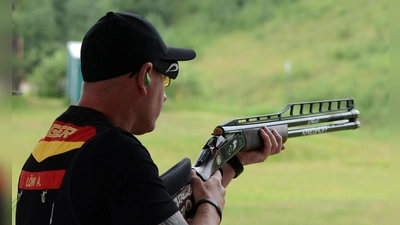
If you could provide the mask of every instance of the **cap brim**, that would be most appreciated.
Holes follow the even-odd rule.
[[[185,61],[194,59],[196,56],[196,52],[191,49],[183,48],[169,47],[169,49],[167,53],[163,58],[162,56],[162,60],[175,61]]]
[[[171,61],[160,60],[153,62],[153,65],[156,70],[161,73],[175,80],[179,72],[179,66],[178,61]]]

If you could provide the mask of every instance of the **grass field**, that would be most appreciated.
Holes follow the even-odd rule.
[[[346,131],[321,135],[290,139],[286,144],[286,150],[263,163],[246,167],[244,173],[228,187],[226,205],[222,224],[257,224],[336,225],[353,225],[386,224],[388,220],[388,209],[389,153],[391,146],[387,143],[387,139],[367,127],[354,131]],[[214,126],[231,118],[229,115],[196,111],[172,111],[166,110],[159,119],[156,130],[152,133],[139,137],[148,148],[162,173],[182,158],[187,156],[194,161],[201,148],[209,137]],[[56,116],[66,108],[64,101],[51,99],[39,99],[23,96],[13,102],[12,141],[13,156],[12,165],[13,199],[15,199],[18,176],[21,168],[36,142],[46,133],[49,125]]]

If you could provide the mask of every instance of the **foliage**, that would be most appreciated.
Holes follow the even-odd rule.
[[[46,57],[51,57],[52,54],[59,49],[65,48],[65,43],[70,40],[82,40],[85,33],[96,21],[108,11],[128,11],[143,15],[149,18],[153,18],[156,22],[157,27],[172,27],[184,18],[204,18],[200,22],[208,25],[203,29],[213,33],[233,30],[242,27],[247,27],[251,24],[254,26],[264,20],[266,16],[270,14],[265,12],[273,10],[270,3],[278,1],[262,1],[258,0],[248,1],[237,0],[233,1],[229,0],[225,0],[214,3],[206,1],[198,1],[192,0],[184,2],[176,0],[162,1],[150,0],[118,0],[114,1],[104,0],[89,0],[85,1],[75,0],[56,0],[52,1],[44,0],[33,1],[23,0],[14,0],[12,16],[13,20],[13,34],[14,38],[23,37],[24,43],[24,55],[23,60],[14,56],[13,71],[23,70],[26,76],[30,76],[34,68],[40,64]],[[247,16],[250,11],[253,11],[251,17]],[[253,8],[259,9],[254,13]]]
[[[234,31],[219,37],[200,50],[194,66],[200,72],[205,89],[202,96],[203,110],[212,110],[229,113],[239,116],[270,113],[276,112],[290,102],[351,97],[355,99],[357,109],[361,111],[361,121],[364,129],[376,127],[387,131],[389,110],[388,106],[389,94],[388,82],[389,76],[389,34],[388,1],[384,1],[377,5],[372,1],[365,1],[361,9],[357,3],[340,4],[336,1],[322,1],[318,3],[311,1],[300,1],[296,3],[277,6],[274,17],[265,23],[247,31]],[[284,64],[290,60],[293,69],[289,75],[284,70]],[[191,98],[181,103],[192,108]]]
[[[45,58],[39,66],[35,68],[30,79],[33,90],[39,96],[44,97],[51,96],[56,97],[60,97],[64,96],[64,92],[65,80],[66,69],[67,55],[65,50],[59,50],[51,56]]]
[[[195,49],[198,56],[193,62],[184,63],[178,80],[166,90],[169,100],[174,102],[174,107],[170,108],[167,101],[166,110],[195,108],[201,110],[223,112],[239,116],[275,112],[280,109],[288,102],[353,97],[356,101],[356,108],[361,109],[363,125],[375,127],[383,123],[387,125],[389,92],[388,84],[389,64],[389,39],[388,0],[378,2],[371,0],[363,1],[363,8],[355,1],[267,0],[235,0],[205,1],[189,0],[184,2],[176,0],[161,1],[129,0],[90,0],[86,1],[74,0],[35,1],[17,0],[13,13],[14,26],[13,31],[14,36],[23,36],[25,41],[25,52],[22,60],[15,59],[13,63],[13,71],[23,70],[27,78],[33,75],[34,68],[49,68],[49,62],[54,61],[54,52],[65,48],[65,40],[81,40],[85,33],[95,21],[108,11],[130,11],[143,15],[155,24],[168,45],[189,47]],[[290,61],[292,68],[290,75],[283,70],[284,63]],[[42,7],[34,7],[40,3]]]

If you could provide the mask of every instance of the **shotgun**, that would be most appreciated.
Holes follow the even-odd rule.
[[[350,98],[341,99],[290,103],[281,111],[277,113],[233,119],[226,122],[215,127],[211,137],[204,146],[193,165],[191,165],[190,159],[185,158],[170,169],[160,176],[168,191],[174,200],[185,219],[193,217],[195,213],[193,209],[195,203],[190,183],[191,177],[191,169],[196,170],[198,176],[207,181],[213,173],[218,170],[231,158],[240,151],[247,151],[259,149],[263,147],[263,141],[258,132],[264,125],[272,130],[276,130],[282,137],[283,144],[290,138],[320,134],[345,130],[352,130],[360,128],[360,123],[357,119],[359,118],[360,112],[354,108],[354,100]]]

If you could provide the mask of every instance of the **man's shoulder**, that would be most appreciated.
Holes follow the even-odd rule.
[[[84,147],[86,151],[90,149],[94,150],[96,153],[94,154],[109,155],[113,158],[116,157],[127,158],[150,157],[150,155],[148,151],[136,137],[128,132],[122,129],[117,127],[112,127],[114,128],[109,128],[98,134],[89,141]]]
[[[133,135],[119,127],[107,127],[95,137],[93,138],[97,138],[101,139],[102,144],[106,145],[111,145],[115,147],[132,147],[143,146],[139,140]]]

